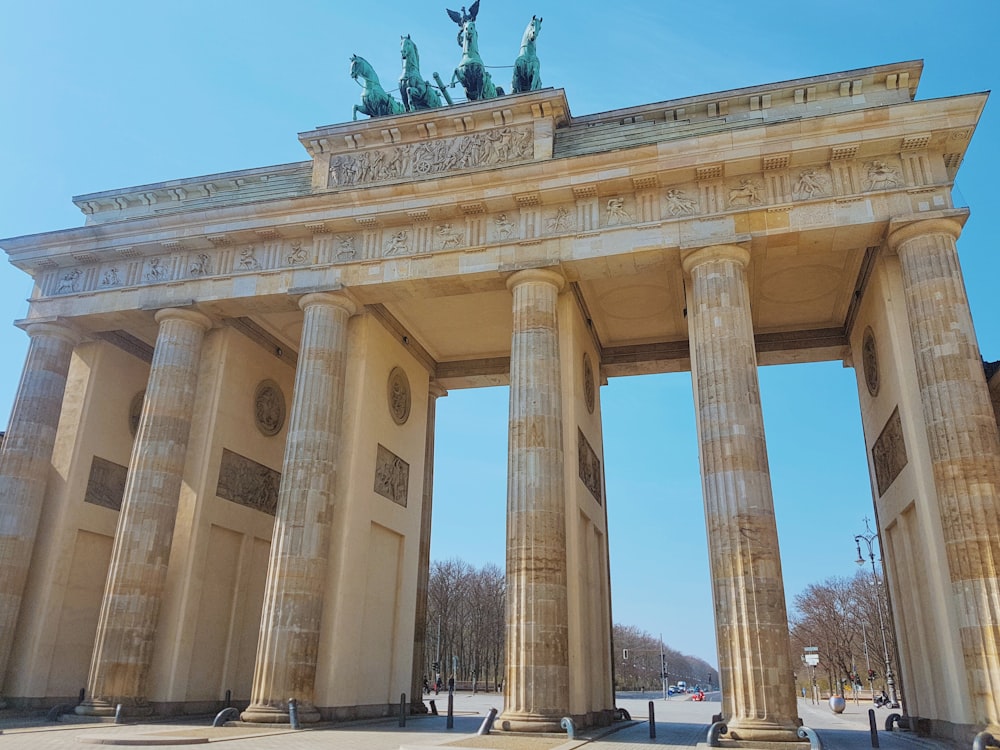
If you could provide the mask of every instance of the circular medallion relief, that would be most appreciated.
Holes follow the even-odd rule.
[[[254,409],[255,423],[259,431],[266,436],[276,435],[282,429],[286,414],[285,401],[281,390],[277,383],[271,380],[264,380],[259,383],[254,394]]]
[[[400,367],[395,367],[389,374],[387,391],[389,411],[396,424],[401,425],[407,421],[410,412],[411,404],[410,386],[405,372]]]
[[[130,432],[133,438],[136,436],[138,429],[145,396],[145,389],[134,395],[129,406],[128,422]]]
[[[864,331],[862,350],[862,355],[863,371],[866,384],[870,394],[874,397],[879,393],[880,378],[878,366],[876,341],[870,327]]]
[[[595,390],[594,373],[589,354],[584,353],[583,358],[583,364],[584,394],[586,406],[589,413],[593,414],[595,406]]]

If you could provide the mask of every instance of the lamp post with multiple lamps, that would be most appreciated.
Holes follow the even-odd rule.
[[[899,704],[894,677],[890,660],[888,644],[879,579],[875,563],[874,544],[879,536],[870,529],[868,518],[865,518],[866,532],[855,536],[858,557],[855,562],[860,566],[864,566],[865,560],[862,553],[861,542],[865,542],[872,569],[874,587],[883,647],[883,655],[886,668],[885,676],[892,707],[898,707]]]

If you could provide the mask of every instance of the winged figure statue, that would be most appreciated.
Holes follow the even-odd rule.
[[[480,0],[475,0],[468,10],[463,6],[460,11],[446,9],[449,16],[457,25],[462,26],[468,21],[475,21],[478,13],[479,5]]]

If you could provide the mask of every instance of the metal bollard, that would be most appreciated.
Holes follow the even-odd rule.
[[[436,716],[439,715],[437,709],[435,700],[428,700],[429,703],[431,714]]]
[[[446,728],[451,730],[454,726],[454,720],[453,709],[454,697],[453,693],[448,693],[448,704],[447,717]]]
[[[114,718],[114,723],[119,724],[123,723],[123,705],[119,703],[116,706]]]
[[[399,709],[399,727],[406,727],[406,696],[405,692],[401,693]]]
[[[810,750],[823,750],[823,745],[821,740],[815,732],[814,730],[806,726],[800,726],[797,730],[797,736],[801,739],[808,739],[810,743]]]
[[[560,722],[560,726],[566,730],[569,739],[575,739],[576,735],[576,728],[573,719],[569,717],[563,717]]]
[[[297,709],[297,700],[294,698],[289,698],[288,704],[289,722],[291,729],[297,730],[300,729],[300,724]]]
[[[889,732],[893,731],[893,724],[895,723],[899,725],[900,729],[902,729],[902,718],[900,714],[896,713],[890,713],[885,720],[885,731]]]
[[[984,731],[976,735],[973,742],[973,750],[986,750],[990,747],[994,747],[998,746],[998,742],[991,733]]]
[[[86,690],[85,688],[81,688],[79,692],[78,699],[78,705],[83,703],[86,694]]]
[[[239,711],[233,707],[226,707],[219,712],[214,718],[212,726],[215,727],[222,727],[229,721],[235,721],[239,720]]]
[[[491,707],[488,713],[476,734],[480,736],[489,735],[498,712],[495,707]]]
[[[649,733],[650,739],[656,739],[655,715],[654,702],[649,700],[648,705]]]
[[[725,734],[729,731],[727,725],[720,719],[713,722],[709,728],[706,739],[706,744],[710,747],[720,747],[719,738],[721,734]]]
[[[227,689],[225,695],[225,703],[226,707],[232,706],[231,705],[231,697],[232,693],[231,689]]]
[[[871,744],[872,748],[879,748],[879,743],[875,712],[874,709],[869,709],[868,712],[870,728]]]

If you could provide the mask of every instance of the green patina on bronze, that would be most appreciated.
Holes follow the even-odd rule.
[[[361,105],[354,105],[352,119],[356,120],[359,112],[370,117],[377,117],[433,108],[442,106],[442,96],[448,105],[454,104],[447,89],[461,83],[468,101],[490,99],[505,95],[503,89],[495,85],[479,53],[476,23],[480,0],[476,0],[467,11],[464,6],[458,11],[447,9],[448,16],[459,26],[457,41],[463,52],[459,65],[455,68],[450,84],[445,85],[437,72],[433,73],[436,87],[422,77],[419,67],[419,53],[409,34],[401,37],[402,73],[398,83],[401,102],[383,89],[372,67],[365,59],[354,54],[351,58],[351,77],[362,82]],[[512,93],[519,93],[541,89],[540,64],[536,51],[536,42],[541,28],[542,18],[533,15],[524,32],[519,53],[513,66]]]

